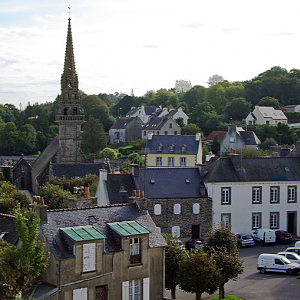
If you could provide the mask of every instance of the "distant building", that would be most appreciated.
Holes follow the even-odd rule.
[[[286,124],[288,123],[288,119],[287,118],[281,110],[276,110],[272,107],[259,106],[255,106],[255,109],[250,113],[249,114],[246,119],[246,124],[249,125],[257,125],[255,124],[262,125],[270,125],[275,126],[280,123]]]
[[[300,112],[300,105],[298,104],[296,105],[286,105],[285,107],[286,111],[291,112]]]

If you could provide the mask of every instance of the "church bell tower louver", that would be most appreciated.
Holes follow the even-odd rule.
[[[83,162],[83,156],[81,152],[81,130],[82,124],[85,122],[85,118],[82,106],[82,102],[78,87],[78,76],[76,72],[73,45],[71,26],[71,20],[69,17],[68,22],[68,28],[65,54],[64,69],[61,78],[61,93],[58,101],[58,111],[56,115],[56,121],[59,126],[59,148],[57,158],[57,163],[78,163]]]

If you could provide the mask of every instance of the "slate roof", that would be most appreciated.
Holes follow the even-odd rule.
[[[125,203],[129,203],[129,197],[132,195],[132,191],[137,189],[134,180],[134,179],[131,173],[119,173],[121,174],[116,173],[112,174],[113,173],[108,173],[107,176],[107,180],[106,184],[109,200],[111,204]]]
[[[125,129],[133,122],[137,122],[142,125],[142,121],[138,118],[126,117],[120,117],[122,118],[117,118],[116,122],[109,128],[112,129]]]
[[[197,141],[194,135],[152,135],[152,140],[147,140],[146,147],[148,153],[176,154],[180,154],[195,155],[198,153],[199,141]],[[174,151],[169,151],[169,147],[173,144],[174,146]],[[186,151],[182,152],[182,149],[181,149],[183,145],[186,145]],[[159,145],[161,145],[162,146],[161,151],[157,151]]]
[[[144,107],[146,115],[151,115],[152,113],[156,113],[156,111],[160,108],[158,107],[154,107],[146,106]]]
[[[280,157],[270,157],[268,158],[242,158],[242,167],[240,170],[236,170],[233,165],[230,158],[220,158],[206,166],[207,173],[204,178],[205,182],[252,182],[267,181],[267,182],[274,181],[300,181],[300,158],[292,157],[291,158],[287,157],[282,158]]]
[[[140,190],[145,190],[145,197],[150,199],[157,198],[165,199],[168,198],[195,198],[204,197],[200,195],[200,184],[202,180],[198,168],[150,168],[146,169],[141,169],[139,173],[140,175],[135,177],[135,178]]]
[[[5,233],[2,238],[9,243],[15,246],[18,240],[18,236],[16,231],[14,222],[15,218],[14,216],[9,215],[0,213],[0,235],[3,233]]]
[[[257,145],[261,143],[257,136],[256,135],[253,131],[240,131],[238,132],[243,139],[246,145]]]
[[[162,247],[167,246],[164,239],[161,235],[152,219],[147,212],[145,215],[140,212],[135,204],[121,204],[117,205],[114,205],[99,207],[94,207],[79,209],[73,209],[51,210],[48,211],[48,219],[47,223],[41,223],[40,226],[43,234],[45,234],[46,239],[55,258],[59,260],[74,258],[73,254],[67,246],[62,233],[58,230],[61,228],[77,226],[85,226],[90,225],[89,221],[91,216],[95,217],[96,222],[91,225],[96,229],[106,236],[105,241],[105,253],[110,253],[123,251],[114,239],[106,223],[128,221],[137,221],[151,232],[149,235],[149,248]]]
[[[133,107],[133,109],[132,107],[130,111],[125,114],[129,116],[131,115],[135,115],[139,110],[139,108]]]
[[[162,129],[162,127],[166,124],[169,119],[170,118],[164,117],[151,117],[147,123],[143,125],[143,130],[158,130]]]
[[[60,178],[64,176],[64,177],[69,178],[79,177],[83,177],[88,174],[94,174],[98,176],[99,176],[99,169],[102,169],[105,165],[101,163],[76,163],[72,164],[68,163],[63,163],[61,164],[51,164],[50,167],[50,172],[51,176],[54,176]]]

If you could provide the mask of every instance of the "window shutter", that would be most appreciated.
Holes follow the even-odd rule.
[[[143,281],[143,300],[150,300],[150,278],[144,278]]]
[[[126,282],[122,282],[122,300],[129,300],[129,281],[124,281]]]
[[[91,271],[95,270],[96,257],[95,248],[96,244],[94,243],[90,243],[88,244],[83,244],[83,272]]]
[[[87,288],[83,288],[79,289],[73,290],[73,300],[87,300]]]

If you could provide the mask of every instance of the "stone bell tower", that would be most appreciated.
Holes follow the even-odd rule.
[[[71,20],[69,17],[68,22],[68,28],[65,54],[64,69],[61,78],[61,93],[59,97],[58,107],[58,111],[56,115],[56,121],[59,126],[59,148],[57,158],[57,163],[78,163],[83,162],[83,156],[81,152],[81,129],[82,125],[85,121],[85,118],[82,106],[82,102],[78,87],[78,76],[76,72],[73,45],[71,26]]]

